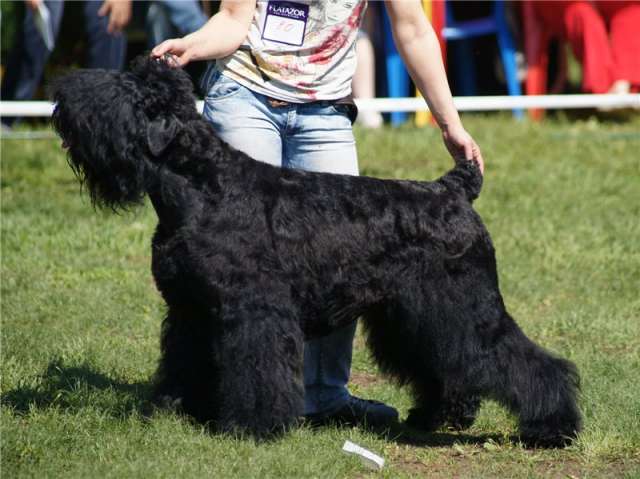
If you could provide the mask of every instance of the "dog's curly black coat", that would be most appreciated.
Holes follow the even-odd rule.
[[[255,161],[224,143],[195,109],[192,83],[184,72],[142,56],[124,73],[82,69],[60,79],[54,86],[54,125],[69,151],[69,162],[96,204],[117,210],[138,204],[148,194],[160,220],[152,242],[152,271],[168,307],[161,340],[162,355],[156,378],[156,395],[165,402],[179,403],[186,413],[221,430],[247,431],[260,438],[289,428],[302,415],[304,391],[302,377],[303,342],[362,317],[372,354],[383,371],[411,388],[416,403],[407,420],[413,426],[430,430],[447,423],[463,428],[473,422],[480,398],[494,398],[518,416],[522,440],[542,446],[566,445],[580,430],[580,415],[576,405],[579,377],[572,363],[549,354],[528,339],[507,312],[499,290],[494,250],[488,233],[470,203],[478,196],[483,179],[475,162],[462,162],[435,182],[398,181],[281,169]]]

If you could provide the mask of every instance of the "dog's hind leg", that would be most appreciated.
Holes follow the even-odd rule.
[[[434,350],[432,354],[445,382],[445,388],[458,394],[494,398],[518,416],[521,436],[525,442],[541,446],[562,446],[575,437],[580,428],[580,415],[576,402],[579,380],[575,366],[568,361],[553,356],[529,340],[507,312],[499,290],[495,256],[490,240],[486,236],[468,249],[465,256],[431,264],[431,274],[423,291],[426,304],[430,305],[426,328],[432,344]]]
[[[460,431],[468,428],[474,423],[481,404],[480,396],[469,393],[462,393],[445,395],[443,391],[444,387],[441,383],[435,383],[437,389],[424,382],[413,384],[415,402],[416,406],[410,409],[405,423],[414,428],[427,431],[431,431],[443,427]],[[436,389],[440,395],[437,400],[433,392]]]
[[[545,447],[563,446],[570,442],[580,430],[581,418],[576,402],[576,398],[579,387],[579,378],[576,368],[571,362],[551,355],[527,338],[506,311],[503,310],[500,321],[496,322],[491,341],[491,347],[483,351],[482,357],[478,356],[474,369],[477,386],[481,387],[484,393],[494,398],[513,411],[518,417],[522,441],[528,444]],[[488,337],[484,336],[481,341],[486,342]]]
[[[494,399],[509,409],[518,417],[522,439],[527,443],[539,446],[561,446],[570,442],[580,429],[580,415],[576,403],[579,380],[575,366],[568,361],[553,356],[528,339],[506,311],[499,291],[485,282],[470,293],[470,288],[456,287],[456,291],[464,291],[464,295],[458,295],[455,301],[448,301],[440,304],[438,314],[440,321],[433,334],[439,338],[434,343],[435,353],[446,388],[463,397],[476,396]]]
[[[431,344],[432,338],[424,330],[424,318],[421,321],[414,301],[400,299],[395,301],[376,305],[365,314],[363,323],[367,336],[367,343],[377,363],[383,372],[395,378],[400,384],[409,386],[413,394],[415,407],[410,410],[406,423],[412,427],[430,432],[443,426],[455,429],[465,429],[473,423],[480,405],[480,400],[476,395],[463,393],[451,387],[452,382],[447,383],[438,366],[435,355],[438,346]]]
[[[260,299],[229,301],[223,306],[222,319],[222,334],[218,343],[218,363],[220,367],[219,400],[219,415],[215,424],[220,431],[247,432],[259,439],[280,434],[296,424],[303,413],[304,402],[303,369],[303,336],[294,313],[286,305],[288,299],[277,297],[264,301]]]
[[[161,359],[155,376],[154,401],[161,406],[169,407],[188,414],[201,422],[212,420],[215,416],[214,408],[217,378],[217,371],[212,354],[212,343],[215,336],[214,328],[215,322],[211,320],[211,314],[193,306],[178,306],[174,305],[169,307],[168,315],[163,323],[161,339]]]
[[[481,268],[463,277],[474,281],[469,283],[452,281],[453,288],[439,292],[439,300],[433,310],[430,337],[438,338],[432,344],[438,367],[447,388],[459,394],[496,399],[518,416],[522,438],[528,443],[543,446],[558,446],[568,443],[580,429],[580,415],[576,403],[579,381],[576,369],[570,362],[553,356],[530,341],[506,311],[494,275],[488,274],[491,268]]]

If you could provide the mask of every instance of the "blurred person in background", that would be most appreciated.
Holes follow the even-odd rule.
[[[6,66],[6,73],[2,80],[0,95],[3,101],[26,100],[32,99],[40,83],[47,62],[52,52],[59,33],[65,5],[64,1],[40,0],[25,0],[25,13],[22,25],[17,31]],[[83,6],[84,24],[88,47],[86,63],[86,67],[120,70],[124,67],[126,52],[126,37],[121,33],[131,19],[131,0],[85,0]],[[38,24],[43,7],[48,14],[49,28],[52,35],[53,44],[47,45]],[[3,128],[8,128],[16,121],[16,117],[2,117]]]
[[[367,99],[376,97],[376,61],[375,52],[371,36],[374,31],[374,23],[377,19],[376,14],[376,9],[372,8],[374,5],[369,5],[366,13],[356,41],[356,50],[357,64],[352,83],[353,96],[357,99],[360,98]],[[383,123],[383,118],[380,112],[374,111],[361,111],[358,116],[357,123],[367,128],[379,128]]]
[[[149,47],[151,48],[165,40],[177,36],[183,36],[193,32],[200,28],[207,22],[208,18],[202,9],[199,0],[155,0],[150,2],[146,17],[146,28],[148,36]]]
[[[581,62],[583,73],[582,88],[585,93],[614,93],[621,94],[640,91],[640,0],[599,0],[593,1],[545,0],[532,2],[535,12],[554,34],[569,42],[576,58]]]

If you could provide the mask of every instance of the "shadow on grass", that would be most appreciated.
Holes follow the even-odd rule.
[[[456,444],[461,445],[471,445],[482,446],[488,442],[498,445],[519,441],[516,436],[507,437],[497,434],[472,434],[464,432],[451,430],[423,431],[407,426],[404,422],[400,422],[388,428],[381,429],[368,426],[367,430],[384,440],[390,442],[394,442],[400,445],[404,445],[418,447],[450,447]],[[332,423],[322,426],[314,426],[303,423],[302,424],[312,430],[321,430],[326,427],[335,428],[357,428],[357,426],[343,425]]]
[[[438,431],[428,432],[417,430],[407,426],[403,423],[400,423],[388,430],[378,434],[388,441],[392,441],[402,445],[406,445],[418,447],[450,447],[455,444],[466,445],[474,445],[481,446],[489,441],[498,444],[505,442],[505,437],[497,434],[488,434],[476,435],[463,432],[451,431]]]
[[[0,395],[2,405],[11,409],[15,415],[26,414],[34,410],[44,411],[54,409],[71,412],[77,412],[87,408],[97,410],[119,420],[133,414],[149,419],[157,408],[151,402],[151,382],[130,383],[119,381],[97,371],[89,364],[69,365],[62,360],[57,359],[50,362],[43,374],[36,381],[37,385],[20,387]],[[386,440],[400,444],[421,447],[450,447],[455,444],[468,445],[482,445],[489,440],[499,444],[505,441],[504,435],[472,435],[467,433],[442,431],[424,432],[410,428],[401,423],[388,430],[377,432]],[[214,430],[208,429],[211,434],[217,434]],[[192,421],[185,416],[186,421]]]
[[[68,411],[78,411],[85,408],[98,409],[114,417],[121,418],[136,413],[147,415],[150,409],[149,401],[151,386],[150,382],[138,383],[127,383],[113,379],[86,364],[69,366],[59,359],[51,361],[34,386],[19,387],[1,394],[0,401],[3,406],[11,408],[15,414],[25,414],[34,409],[38,410],[57,409]]]

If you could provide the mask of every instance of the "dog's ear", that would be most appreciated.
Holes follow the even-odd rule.
[[[172,116],[171,118],[161,117],[149,122],[147,129],[147,140],[149,149],[153,156],[159,156],[170,144],[182,128],[181,122],[176,118]]]

